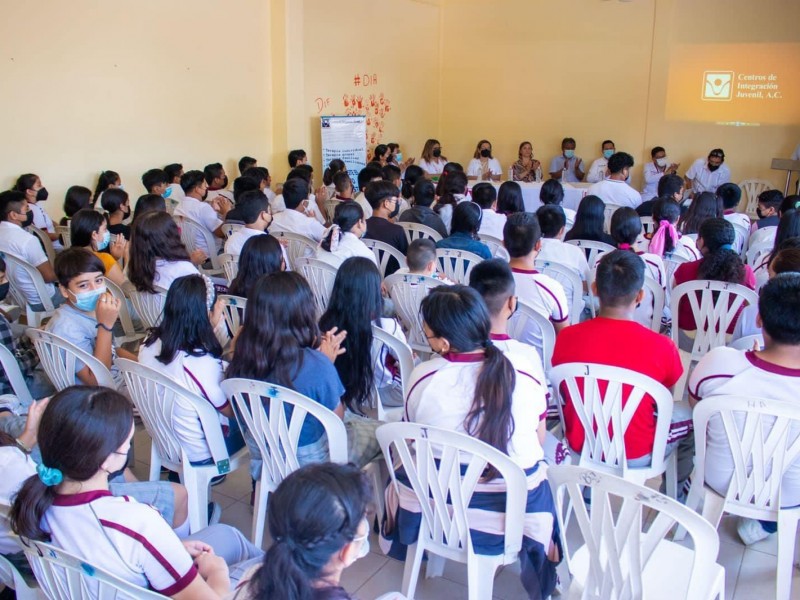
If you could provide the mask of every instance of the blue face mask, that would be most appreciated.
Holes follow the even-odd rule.
[[[611,149],[605,149],[604,151],[603,149],[603,154],[604,158],[609,159],[615,152],[615,150]]]
[[[101,241],[97,243],[97,250],[100,251],[104,250],[109,247],[110,241],[110,231],[106,230],[103,237]]]
[[[76,294],[69,292],[75,296],[73,304],[77,309],[86,312],[93,312],[100,298],[106,291],[106,286],[104,285],[94,290],[92,290]]]
[[[163,193],[162,192],[162,197],[166,199],[167,199],[172,195],[172,191],[173,191],[171,187],[167,187]]]
[[[564,152],[564,156],[569,159],[573,158],[575,154],[574,155],[574,150],[565,150]]]
[[[402,152],[398,152],[395,156],[396,161],[399,163],[403,161],[403,156]]]

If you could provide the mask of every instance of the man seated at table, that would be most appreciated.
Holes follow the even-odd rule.
[[[586,179],[587,183],[596,183],[603,180],[607,174],[607,168],[608,160],[616,151],[614,142],[611,140],[604,140],[601,145],[601,156],[593,161],[587,174]]]
[[[691,191],[693,197],[702,192],[707,191],[715,193],[720,185],[731,181],[731,174],[729,168],[724,164],[725,156],[724,151],[720,148],[715,148],[709,154],[707,160],[700,158],[696,159],[684,176],[686,189]]]
[[[601,198],[607,206],[612,205],[636,208],[641,204],[641,194],[629,185],[626,182],[634,165],[634,159],[630,154],[623,152],[617,152],[609,158],[608,163],[609,176],[603,180],[591,186],[587,191],[587,195],[595,195]]]
[[[580,157],[575,156],[576,141],[571,137],[567,137],[562,140],[561,147],[562,151],[560,155],[555,157],[551,160],[549,171],[551,178],[568,182],[580,182],[584,179],[583,162]]]

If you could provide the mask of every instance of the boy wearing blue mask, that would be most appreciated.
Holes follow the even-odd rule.
[[[562,140],[561,148],[563,152],[551,160],[549,171],[551,178],[568,182],[580,182],[584,179],[583,163],[581,158],[575,155],[576,142],[573,138],[567,137]]]
[[[58,255],[55,262],[55,270],[60,292],[66,301],[55,313],[44,329],[63,338],[92,355],[108,368],[119,388],[124,382],[114,362],[116,356],[137,361],[136,355],[125,350],[114,348],[112,331],[120,311],[120,300],[107,292],[104,277],[105,269],[101,260],[86,248],[72,247]],[[76,383],[87,385],[97,385],[94,375],[89,368],[80,361],[75,362]]]

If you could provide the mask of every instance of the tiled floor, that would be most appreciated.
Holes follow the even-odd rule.
[[[775,577],[777,546],[776,536],[747,548],[740,542],[736,532],[736,518],[724,517],[719,529],[720,539],[719,563],[726,569],[726,597],[733,600],[765,600],[775,597]],[[383,556],[378,546],[377,538],[374,533],[370,538],[371,551],[366,557],[358,561],[344,573],[342,584],[359,600],[371,600],[389,591],[400,591],[404,563]],[[249,536],[251,530],[252,512],[249,502],[251,483],[244,469],[230,475],[224,483],[212,489],[212,498],[224,508],[221,521],[239,529]],[[417,588],[416,599],[452,600],[467,597],[465,565],[447,563],[442,578],[424,579],[424,569]],[[502,569],[496,576],[494,584],[494,597],[503,600],[522,599],[526,597],[519,580],[519,568],[515,565]],[[138,477],[146,480],[148,472],[150,441],[142,426],[138,426],[136,434],[136,463],[132,468]],[[795,568],[792,598],[800,600],[800,570]],[[568,542],[574,538],[572,528],[568,534]],[[267,532],[264,547],[271,543]]]

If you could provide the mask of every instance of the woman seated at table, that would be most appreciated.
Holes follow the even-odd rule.
[[[518,154],[518,160],[512,165],[513,173],[513,181],[520,181],[528,183],[538,181],[542,179],[541,162],[533,158],[532,144],[528,141],[525,141],[520,144]]]
[[[468,165],[467,170],[467,175],[469,180],[491,181],[499,181],[500,179],[502,170],[499,161],[492,156],[492,148],[491,143],[487,140],[480,140],[477,145],[472,159]]]
[[[419,165],[425,172],[427,177],[437,177],[441,175],[445,165],[448,162],[446,157],[441,155],[441,145],[439,141],[435,139],[428,139],[425,144],[421,155],[421,159]]]

